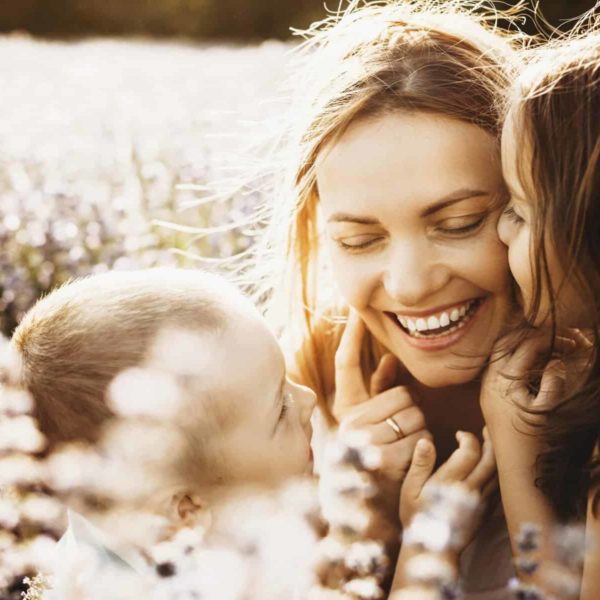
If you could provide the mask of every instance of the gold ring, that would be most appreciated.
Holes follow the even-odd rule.
[[[393,417],[390,417],[385,419],[385,423],[389,425],[390,428],[394,431],[396,435],[398,440],[402,439],[402,438],[406,437],[405,434],[402,429],[398,424]]]

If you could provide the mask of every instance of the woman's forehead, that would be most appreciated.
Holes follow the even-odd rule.
[[[428,204],[464,190],[490,191],[499,184],[500,174],[497,146],[492,136],[478,127],[449,118],[423,114],[393,114],[374,120],[359,122],[352,126],[328,149],[317,165],[317,180],[320,198],[326,213],[336,212],[348,207],[361,211],[378,204],[378,199],[394,200],[404,206]]]

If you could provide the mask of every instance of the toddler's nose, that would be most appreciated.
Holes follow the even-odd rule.
[[[316,403],[316,394],[308,387],[294,383],[291,383],[294,399],[300,411],[300,418],[303,424],[310,422],[310,419]]]

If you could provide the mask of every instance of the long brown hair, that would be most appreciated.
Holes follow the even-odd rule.
[[[301,349],[294,355],[298,378],[316,391],[320,406],[332,421],[326,401],[333,391],[333,356],[338,343],[344,311],[336,308],[336,299],[319,258],[320,229],[315,164],[320,151],[356,120],[397,112],[420,112],[438,114],[479,126],[494,136],[498,135],[500,124],[499,99],[504,96],[512,73],[513,46],[510,38],[497,27],[491,7],[487,18],[480,12],[481,2],[406,0],[401,2],[369,3],[351,2],[348,11],[310,27],[305,48],[310,59],[302,83],[301,105],[293,111],[297,127],[290,144],[297,150],[291,161],[293,168],[289,176],[287,197],[279,198],[272,226],[271,249],[286,254],[286,285],[280,286],[282,313],[293,347]],[[371,372],[381,349],[371,335],[366,337],[363,366],[366,373]],[[277,241],[277,234],[287,227],[287,238]]]
[[[509,106],[518,121],[518,146],[528,148],[532,168],[520,176],[528,198],[535,198],[531,227],[534,294],[528,321],[533,322],[541,316],[541,299],[544,294],[550,298],[551,314],[546,316],[556,331],[557,321],[553,302],[560,290],[553,288],[548,261],[548,248],[550,244],[567,278],[575,284],[592,317],[591,325],[594,350],[582,386],[554,408],[544,413],[542,432],[547,448],[538,458],[538,484],[552,502],[559,516],[564,519],[581,516],[589,488],[597,489],[600,482],[599,462],[592,457],[600,433],[600,357],[597,351],[600,334],[600,31],[596,28],[533,52],[529,64],[516,82]]]

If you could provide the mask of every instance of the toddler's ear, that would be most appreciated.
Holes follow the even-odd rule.
[[[206,501],[200,495],[190,492],[180,492],[173,495],[172,502],[172,514],[176,522],[184,526],[201,526],[208,530],[212,520],[211,511]]]

